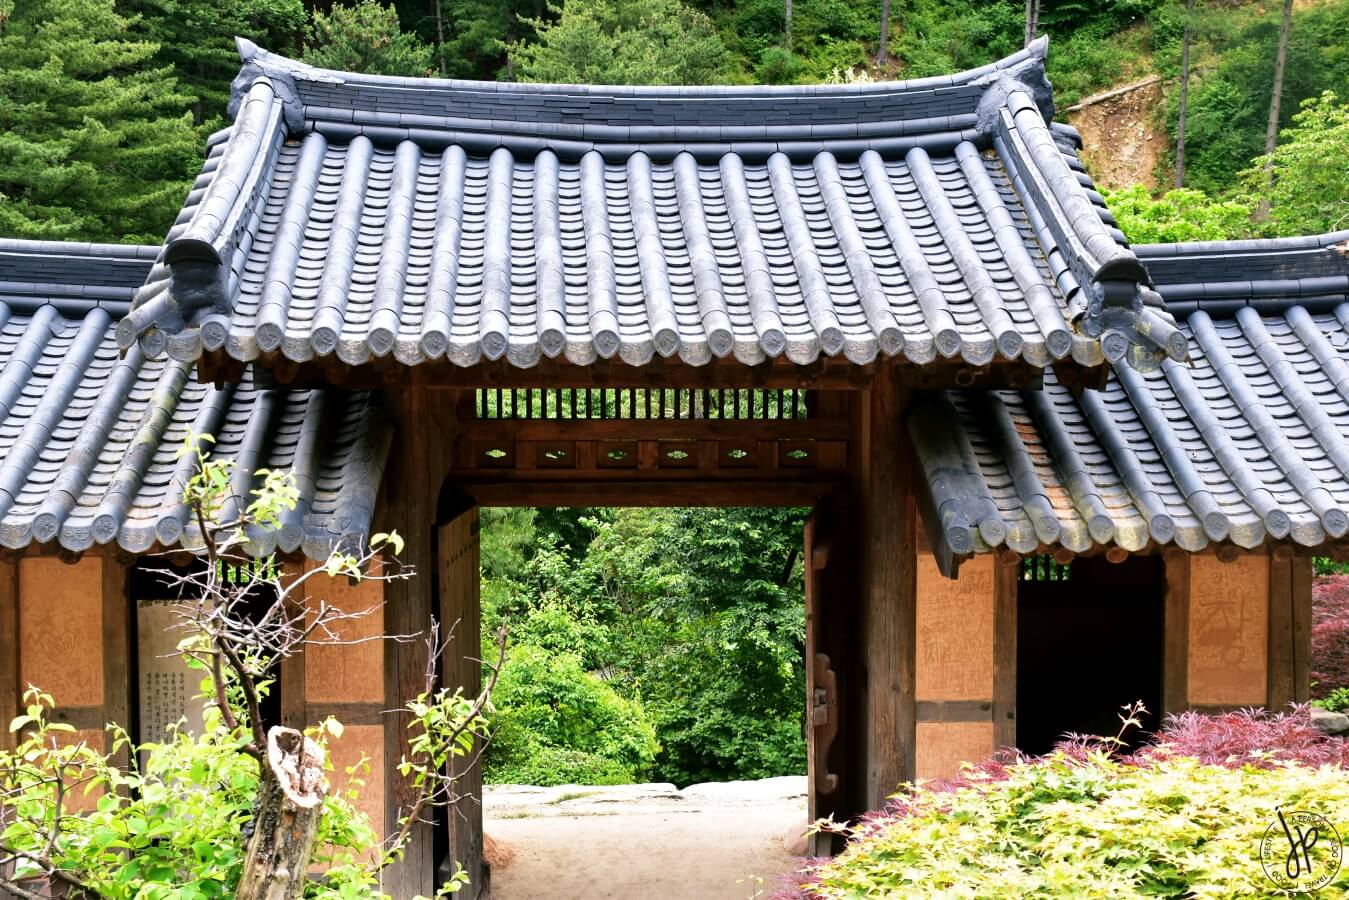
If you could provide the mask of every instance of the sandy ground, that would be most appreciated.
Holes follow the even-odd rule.
[[[616,787],[488,787],[484,794],[485,833],[497,846],[498,860],[492,871],[492,900],[561,900],[603,898],[630,900],[746,900],[770,895],[801,861],[784,849],[784,836],[805,824],[805,777],[787,777],[760,781],[697,785],[679,791],[667,783]]]

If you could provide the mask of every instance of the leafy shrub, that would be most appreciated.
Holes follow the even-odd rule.
[[[1121,190],[1103,192],[1108,205],[1120,228],[1132,243],[1164,243],[1209,240],[1228,240],[1248,235],[1252,228],[1249,218],[1254,204],[1240,200],[1217,200],[1195,189],[1174,189],[1155,199],[1143,185],[1134,185]]]
[[[1326,693],[1324,697],[1312,701],[1311,705],[1334,712],[1349,710],[1349,688],[1340,687]]]
[[[1349,576],[1337,576],[1318,580],[1313,589],[1311,668],[1310,676],[1313,681],[1313,696],[1323,698],[1340,689],[1349,689]]]
[[[1293,118],[1293,127],[1284,130],[1273,155],[1256,159],[1241,176],[1251,193],[1265,197],[1269,205],[1270,221],[1274,234],[1289,236],[1337,230],[1349,224],[1349,168],[1344,164],[1349,152],[1349,102],[1341,102],[1334,92],[1326,91],[1320,97],[1306,100]],[[1265,172],[1267,161],[1272,173]]]
[[[25,712],[10,725],[13,732],[23,731],[14,753],[0,751],[0,793],[18,814],[0,827],[0,846],[49,856],[63,871],[81,873],[87,884],[108,900],[169,900],[173,898],[220,898],[233,896],[245,855],[240,835],[253,822],[259,775],[256,761],[237,751],[240,736],[223,725],[218,709],[207,709],[204,733],[194,737],[173,728],[161,742],[132,747],[125,732],[109,728],[106,737],[114,752],[123,748],[143,764],[122,770],[109,757],[77,737],[69,725],[49,721],[52,697],[29,690]],[[314,864],[328,871],[323,883],[311,882],[304,896],[310,898],[380,898],[376,878],[361,861],[366,849],[378,844],[368,819],[351,805],[356,789],[343,796],[333,793],[325,797]],[[48,850],[44,836],[33,826],[56,808],[57,796],[50,774],[60,772],[76,789],[64,799],[61,839]]]
[[[1131,897],[1225,897],[1278,895],[1263,873],[1255,850],[1280,805],[1319,814],[1336,821],[1349,806],[1349,748],[1310,729],[1302,713],[1277,717],[1250,711],[1214,717],[1191,714],[1172,720],[1155,745],[1129,757],[1116,757],[1099,747],[1071,743],[1035,760],[1006,755],[967,769],[951,782],[909,788],[882,812],[861,824],[842,856],[813,863],[777,896],[781,900],[876,897],[1013,897],[1038,896]],[[1327,891],[1349,889],[1349,870],[1342,869]]]
[[[640,704],[623,698],[599,677],[586,670],[578,654],[559,652],[528,644],[512,646],[493,698],[497,711],[493,721],[492,741],[485,759],[485,777],[492,783],[512,782],[548,785],[572,783],[624,783],[639,780],[648,773],[659,747],[653,727]]]

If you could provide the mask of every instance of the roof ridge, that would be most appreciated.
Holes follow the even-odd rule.
[[[746,160],[784,151],[795,160],[829,149],[853,158],[867,149],[906,151],[915,146],[949,148],[959,141],[985,138],[979,124],[1010,90],[1021,87],[1035,100],[1047,122],[1053,115],[1052,93],[1045,75],[1047,37],[993,63],[954,74],[901,81],[837,85],[787,85],[637,86],[541,84],[367,75],[323,69],[264,50],[246,39],[236,38],[242,66],[231,87],[230,115],[244,111],[258,82],[267,82],[282,106],[286,126],[293,136],[316,130],[342,142],[361,134],[382,145],[412,139],[427,151],[458,143],[472,153],[488,153],[500,146],[522,155],[550,149],[564,159],[575,159],[592,150],[626,158],[641,150],[662,161],[686,151],[705,161],[718,157],[730,145]]]
[[[1349,230],[1322,234],[1287,238],[1144,245],[1135,248],[1172,313],[1183,316],[1201,310],[1211,315],[1228,316],[1249,305],[1261,313],[1276,313],[1297,306],[1314,312],[1328,310],[1349,301]]]
[[[158,251],[155,246],[46,241],[0,238],[0,302],[8,308],[10,314],[31,315],[42,306],[53,306],[60,315],[80,317],[100,307],[114,316],[124,314],[129,307],[132,296],[148,275]]]

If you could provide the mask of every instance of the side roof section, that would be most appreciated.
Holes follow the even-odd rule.
[[[178,457],[188,433],[213,435],[212,455],[235,464],[234,494],[247,498],[257,468],[294,469],[301,502],[277,530],[251,534],[251,553],[300,550],[320,561],[339,543],[363,541],[368,535],[390,435],[374,397],[367,392],[272,389],[246,381],[217,387],[196,382],[190,361],[149,358],[136,346],[121,354],[115,342],[115,318],[129,307],[132,291],[150,271],[157,248],[4,240],[0,242],[0,546],[18,550],[37,542],[77,552],[112,543],[133,554],[170,546],[201,547],[201,538],[181,498],[186,481],[194,474],[194,459]]]
[[[1264,241],[1163,245],[1138,247],[1168,305],[1180,316],[1193,364],[1169,362],[1149,374],[1115,364],[1105,389],[1073,393],[1047,372],[1043,391],[933,392],[920,402],[908,423],[926,481],[928,530],[948,569],[962,556],[1007,546],[1020,554],[1062,548],[1079,553],[1110,545],[1133,551],[1170,543],[1193,552],[1223,542],[1250,549],[1271,541],[1316,547],[1344,539],[1349,529],[1349,231],[1321,236]]]
[[[1069,357],[1084,365],[1122,359],[1143,370],[1185,350],[1137,258],[1099,213],[1097,196],[1076,164],[1071,130],[1052,126],[1052,95],[1044,73],[1045,41],[988,66],[947,77],[868,85],[767,87],[608,87],[487,83],[355,75],[312,68],[240,41],[243,68],[234,83],[233,125],[213,142],[205,169],[118,339],[185,360],[219,350],[236,359],[336,357],[354,367],[386,355],[408,365],[443,359],[464,367],[501,357],[522,368],[554,356],[582,366],[611,356],[639,366],[660,355],[698,366],[726,356],[751,365],[779,356],[799,365],[837,354],[857,363],[898,356],[920,366],[948,357],[981,366],[999,356],[1041,366]]]

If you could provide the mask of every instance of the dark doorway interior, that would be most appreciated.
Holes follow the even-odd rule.
[[[1134,556],[1116,565],[1098,556],[1077,559],[1067,566],[1057,565],[1045,556],[1025,559],[1018,591],[1017,646],[1017,747],[1030,754],[1045,754],[1067,733],[1112,736],[1119,732],[1121,707],[1141,699],[1149,712],[1142,718],[1145,731],[1155,731],[1162,687],[1164,567],[1160,556]],[[1125,736],[1135,747],[1145,736],[1135,729]]]

